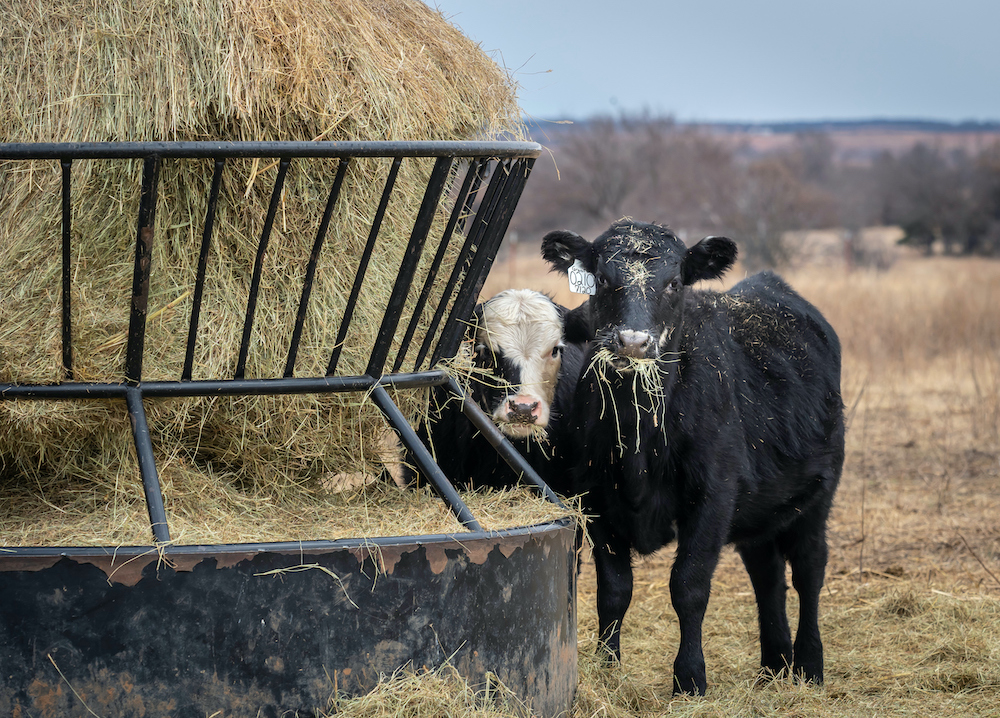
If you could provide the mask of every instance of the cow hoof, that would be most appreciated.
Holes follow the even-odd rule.
[[[678,679],[676,676],[674,680],[673,692],[673,696],[682,695],[704,696],[707,688],[707,683],[703,680],[699,681],[693,678],[687,679]]]

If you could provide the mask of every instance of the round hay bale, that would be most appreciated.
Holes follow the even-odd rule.
[[[0,117],[7,141],[279,140],[457,140],[509,130],[518,124],[519,113],[511,80],[480,48],[420,0],[270,0],[135,0],[126,6],[105,0],[54,0],[45,3],[11,0],[0,33],[0,45],[7,61],[0,69]]]
[[[476,45],[419,0],[360,1],[138,0],[125,9],[117,3],[58,0],[42,4],[15,0],[0,31],[0,49],[9,60],[0,67],[0,117],[8,142],[195,140],[458,140],[520,134],[514,83]],[[159,457],[167,463],[164,497],[170,502],[170,465],[183,465],[232,482],[256,495],[322,491],[337,474],[378,471],[385,423],[376,408],[351,395],[158,400],[147,407]],[[60,169],[57,162],[0,163],[0,292],[0,381],[54,382],[62,379],[60,332]],[[75,161],[72,166],[74,379],[123,380],[141,161]],[[3,479],[40,485],[49,500],[67,495],[68,478],[99,490],[96,505],[137,483],[132,442],[119,404],[0,401],[0,463]],[[233,376],[254,260],[277,169],[256,159],[229,162],[218,209],[194,379]],[[164,163],[160,174],[143,379],[178,379],[183,362],[184,342],[212,167],[207,163]],[[246,376],[281,376],[306,263],[336,166],[333,161],[291,165],[267,254]],[[388,169],[385,159],[352,163],[319,265],[296,371],[297,375],[323,375]],[[343,350],[339,373],[363,373],[371,347],[370,332],[379,326],[431,168],[430,163],[406,162],[401,170],[354,320]],[[423,410],[424,398],[417,392],[398,398],[404,413],[413,418]],[[424,257],[414,283],[419,287],[430,257]]]

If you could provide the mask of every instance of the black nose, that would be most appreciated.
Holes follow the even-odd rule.
[[[646,332],[627,330],[621,330],[616,333],[614,345],[615,351],[622,356],[627,356],[635,358],[645,358],[652,342],[652,335]]]
[[[533,413],[539,404],[537,401],[532,403],[519,403],[512,401],[508,401],[508,413],[507,418],[510,423],[526,423],[531,424],[536,422],[538,416]]]

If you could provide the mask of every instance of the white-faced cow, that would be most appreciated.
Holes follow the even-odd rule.
[[[736,245],[727,238],[710,237],[689,248],[664,226],[620,220],[593,242],[563,230],[544,237],[541,252],[554,269],[565,272],[577,262],[596,279],[596,294],[588,300],[588,322],[595,341],[576,389],[568,432],[577,442],[571,480],[593,520],[590,527],[597,573],[599,631],[610,656],[620,659],[620,628],[632,595],[632,553],[648,554],[677,539],[669,589],[680,627],[680,645],[674,664],[674,692],[703,693],[707,689],[701,630],[714,571],[723,545],[734,543],[754,585],[759,613],[762,668],[773,675],[788,670],[814,683],[823,680],[823,655],[818,623],[818,604],[827,560],[826,523],[844,459],[844,427],[840,380],[840,346],[834,331],[816,309],[771,272],[756,274],[723,293],[691,289],[696,281],[717,278],[736,260]],[[792,566],[792,582],[800,597],[799,624],[793,644],[786,616],[785,561]]]
[[[564,341],[563,325],[566,310],[541,293],[525,289],[508,289],[477,306],[472,334],[476,370],[470,385],[471,395],[546,482],[559,492],[569,487],[563,472],[553,469],[553,454],[559,449],[564,409],[568,408],[583,360],[582,346]],[[418,430],[423,439],[429,439],[439,466],[446,474],[465,486],[502,488],[516,485],[519,479],[514,472],[463,415],[457,401],[443,390],[432,392],[430,422]],[[406,478],[411,483],[416,476],[410,473]]]

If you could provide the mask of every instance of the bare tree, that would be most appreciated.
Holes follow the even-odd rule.
[[[567,184],[575,190],[575,200],[588,217],[595,220],[612,221],[621,217],[623,202],[637,181],[633,157],[633,144],[631,134],[608,116],[589,121],[586,131],[571,137],[566,143],[562,153],[565,158],[564,171]]]
[[[787,230],[824,226],[829,223],[832,213],[832,204],[828,195],[820,189],[809,185],[796,176],[789,164],[780,157],[767,157],[751,163],[742,174],[733,213],[728,219],[734,235],[743,244],[743,263],[751,270],[785,265],[789,259],[789,248],[782,238]]]
[[[548,126],[542,139],[547,151],[538,162],[510,227],[528,241],[552,229],[569,228],[586,233],[600,230],[623,215],[668,224],[685,237],[724,233],[739,241],[749,268],[782,267],[790,258],[781,237],[789,230],[841,226],[849,236],[872,224],[898,224],[907,231],[907,242],[927,248],[938,239],[947,242],[952,251],[1000,255],[1000,144],[973,157],[960,153],[944,154],[936,149],[919,145],[899,156],[885,154],[872,160],[845,162],[830,135],[824,132],[801,132],[782,150],[761,151],[737,145],[707,128],[678,124],[671,118],[646,115],[602,116],[572,125]]]

